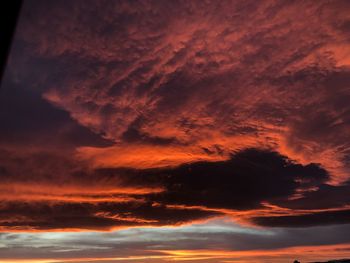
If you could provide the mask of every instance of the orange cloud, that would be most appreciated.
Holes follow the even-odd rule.
[[[0,98],[0,231],[61,231],[109,230],[142,226],[176,226],[226,216],[243,225],[265,228],[276,226],[285,227],[348,223],[350,199],[346,195],[350,188],[350,145],[349,135],[350,125],[349,15],[349,3],[345,1],[285,2],[268,0],[264,1],[191,1],[91,2],[87,5],[80,1],[36,3],[26,2],[19,23],[5,83],[5,96]],[[230,262],[238,258],[243,262],[265,257],[268,262],[281,260],[300,252],[305,260],[316,255],[315,248],[300,248],[271,251],[202,251],[162,250],[163,255],[119,257],[107,260],[193,260]],[[332,256],[346,255],[348,247],[324,247]],[[242,155],[246,149],[253,149],[256,155]],[[71,261],[104,260],[96,258],[84,259],[76,258]]]
[[[350,245],[346,244],[342,244],[338,245],[292,247],[283,249],[267,250],[236,251],[218,250],[212,250],[172,251],[160,251],[172,256],[173,261],[185,262],[188,260],[209,260],[206,262],[238,262],[258,262],[280,262],[284,261],[288,262],[294,259],[298,259],[302,262],[311,260],[316,261],[320,261],[327,260],[331,258],[336,259],[348,258],[350,255],[349,249]]]

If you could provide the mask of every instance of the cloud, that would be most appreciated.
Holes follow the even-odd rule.
[[[175,228],[171,227],[153,228],[133,228],[110,232],[18,233],[0,233],[2,244],[0,257],[3,261],[7,258],[13,259],[34,259],[47,258],[65,261],[65,259],[75,258],[86,262],[89,257],[101,260],[115,259],[123,260],[131,256],[135,262],[149,260],[153,262],[166,262],[172,259],[176,259],[181,262],[190,257],[199,258],[206,256],[213,260],[208,262],[221,262],[227,260],[259,260],[263,258],[268,262],[278,262],[296,257],[304,261],[311,260],[316,257],[325,259],[331,255],[338,257],[349,255],[349,244],[340,244],[349,242],[349,236],[340,234],[349,232],[349,225],[344,225],[300,228],[274,228],[269,230],[243,227],[225,219],[215,219],[204,223],[188,225]]]
[[[245,235],[191,234],[197,244],[212,250],[227,243],[245,249],[273,249],[279,246],[335,244],[347,241],[349,212],[350,126],[349,1],[188,1],[25,1],[1,89],[0,106],[0,230],[5,231],[56,231],[109,230],[119,228],[178,226],[225,216],[243,225],[273,231],[276,235],[260,237]],[[176,245],[180,250],[195,249],[186,235],[182,242],[171,240],[167,245]],[[173,256],[175,252],[164,251],[147,254]],[[153,252],[160,244],[158,240],[150,245]],[[297,238],[298,234],[307,236],[305,243]],[[198,255],[198,251],[188,251],[188,257]],[[338,238],[330,232],[333,226],[338,232]],[[324,231],[309,226],[324,225]],[[210,257],[217,257],[220,252],[211,251]],[[244,240],[246,244],[237,244],[236,238]],[[325,233],[326,238],[317,235],[318,231]]]
[[[1,231],[29,231],[68,230],[72,231],[87,230],[109,230],[113,229],[147,225],[151,226],[174,225],[178,225],[186,223],[216,215],[218,213],[198,210],[194,209],[190,210],[184,209],[172,209],[159,206],[154,206],[150,203],[133,201],[129,202],[118,202],[118,200],[114,202],[108,201],[98,203],[57,201],[52,203],[47,203],[43,201],[19,202],[20,201],[4,202],[1,206],[1,215],[3,219],[0,221]]]
[[[348,3],[344,1],[322,1],[314,3],[267,1],[261,4],[251,0],[244,3],[228,1],[199,3],[150,1],[130,3],[86,2],[75,1],[74,3],[27,3],[24,8],[11,58],[11,68],[16,79],[36,85],[46,100],[57,107],[64,110],[79,124],[115,143],[114,147],[106,149],[99,145],[94,151],[103,153],[104,157],[91,155],[92,148],[79,148],[80,157],[85,157],[97,165],[119,167],[108,155],[120,156],[120,148],[128,148],[136,155],[138,146],[152,149],[153,145],[176,155],[181,151],[190,152],[187,158],[173,159],[163,163],[153,162],[153,166],[171,165],[206,159],[205,153],[213,153],[217,160],[228,159],[231,151],[249,147],[269,147],[304,164],[319,163],[331,173],[331,184],[338,184],[347,180],[349,169],[348,161],[349,147],[347,137],[349,126],[348,84],[349,70],[347,62],[348,42],[347,25],[349,18],[347,13]],[[132,162],[137,168],[143,165]]]
[[[292,216],[286,216],[264,217],[259,217],[251,219],[256,223],[263,226],[278,227],[285,227],[283,226],[292,227],[300,227],[321,225],[332,224],[348,224],[350,217],[350,210],[343,210],[339,211],[329,211],[312,213],[307,215]]]
[[[4,178],[0,197],[3,202],[0,210],[4,219],[0,224],[3,229],[16,230],[81,229],[106,229],[142,225],[176,225],[228,214],[237,219],[241,213],[251,212],[243,218],[249,221],[251,217],[257,216],[254,209],[260,209],[271,215],[276,211],[273,206],[268,207],[266,203],[285,203],[299,191],[307,191],[319,186],[329,178],[327,172],[314,163],[304,166],[276,153],[267,150],[248,149],[233,154],[228,161],[206,162],[198,162],[172,167],[142,169],[128,168],[108,168],[91,169],[86,163],[77,163],[55,156],[31,155],[22,157],[20,162],[19,156],[3,158],[3,163],[1,176]],[[33,171],[42,162],[46,163],[45,167],[41,165],[41,170]],[[36,181],[34,185],[27,175],[32,174]],[[20,168],[15,164],[22,162]]]
[[[343,184],[338,186],[334,186],[326,184],[320,184],[317,189],[314,189],[310,191],[305,192],[297,198],[290,200],[285,200],[277,203],[278,205],[292,209],[328,209],[334,207],[346,207],[349,203],[349,197],[346,193],[348,192],[350,186],[348,181]]]
[[[157,171],[151,171],[145,174],[145,178],[152,176],[151,180],[160,181],[167,190],[156,194],[155,200],[162,200],[166,203],[193,206],[202,206],[214,208],[245,209],[250,209],[260,207],[262,202],[271,202],[275,199],[282,198],[287,198],[295,193],[296,189],[304,187],[317,186],[320,182],[324,181],[328,178],[328,174],[315,164],[304,166],[293,163],[285,157],[273,152],[251,149],[247,149],[233,155],[230,160],[219,162],[202,162],[187,164],[171,169],[165,169]]]

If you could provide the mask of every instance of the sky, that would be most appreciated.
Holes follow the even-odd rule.
[[[309,262],[350,257],[350,0],[278,0],[219,0],[169,0],[137,1],[83,0],[67,1],[24,0],[0,91],[0,263],[49,263],[88,262],[94,263],[129,262],[246,263]]]

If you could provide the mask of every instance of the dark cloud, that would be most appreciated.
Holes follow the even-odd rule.
[[[265,217],[261,217],[253,218],[252,221],[259,225],[273,227],[300,227],[321,225],[342,224],[348,224],[350,220],[350,210],[341,210],[339,211],[335,211],[315,212],[310,214],[294,216],[295,215],[285,216]]]
[[[97,230],[110,230],[111,228],[122,227],[122,228],[134,226],[146,225],[153,226],[176,225],[218,215],[219,213],[202,211],[197,209],[173,209],[162,206],[155,206],[150,203],[136,202],[114,203],[103,202],[96,204],[79,202],[81,203],[58,202],[50,203],[33,202],[4,202],[0,208],[0,223],[1,229],[14,230],[37,230],[72,229]]]
[[[1,212],[3,218],[25,218],[18,221],[2,222],[2,227],[24,227],[29,226],[39,229],[72,228],[78,227],[91,229],[144,224],[148,225],[168,225],[182,223],[222,214],[222,212],[213,212],[217,209],[248,210],[259,208],[263,208],[262,202],[274,203],[282,200],[286,201],[299,190],[317,186],[329,178],[327,172],[314,163],[305,166],[296,163],[277,153],[266,150],[248,149],[236,153],[228,161],[214,162],[197,162],[172,168],[149,169],[139,170],[129,168],[88,170],[82,166],[80,170],[76,168],[76,164],[72,163],[70,168],[64,159],[59,160],[57,156],[48,157],[39,155],[23,162],[21,169],[15,166],[16,160],[7,161],[7,166],[3,166],[3,174],[4,182],[21,185],[32,181],[22,175],[39,163],[46,162],[46,169],[38,172],[35,177],[37,183],[42,183],[48,190],[34,189],[41,194],[42,199],[53,196],[52,200],[42,203],[38,200],[32,200],[33,204],[29,203],[21,203],[12,204],[16,198],[2,206]],[[63,189],[50,187],[55,183],[61,185]],[[147,192],[139,192],[138,189],[152,189]],[[85,199],[90,197],[90,202],[95,200],[99,203],[90,203]],[[118,192],[122,188],[130,189],[126,192]],[[61,171],[57,173],[52,177],[52,171]],[[67,167],[64,172],[59,166]],[[215,210],[206,211],[202,207]],[[172,207],[168,205],[177,205],[180,207]],[[200,206],[199,208],[191,208],[191,206]],[[115,193],[108,193],[114,189]],[[104,202],[103,198],[110,199]],[[19,209],[10,209],[15,206]]]
[[[220,162],[201,162],[183,165],[173,169],[167,169],[149,172],[148,178],[151,175],[157,179],[152,179],[160,182],[167,190],[163,193],[156,194],[155,200],[161,200],[166,203],[190,205],[202,205],[207,207],[237,209],[253,209],[261,206],[261,202],[266,201],[273,202],[273,200],[280,198],[287,198],[295,193],[296,189],[304,187],[316,186],[323,181],[327,180],[328,176],[327,172],[318,166],[314,164],[304,166],[293,162],[275,152],[253,149],[247,149],[234,154],[229,160]]]
[[[337,207],[343,207],[349,204],[350,198],[348,194],[347,194],[350,190],[350,182],[345,182],[344,184],[335,186],[334,185],[324,184],[319,185],[318,188],[311,191],[306,192],[300,197],[292,200],[277,202],[276,203],[284,207],[292,209],[327,209]]]

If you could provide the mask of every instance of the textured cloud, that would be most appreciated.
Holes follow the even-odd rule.
[[[278,238],[285,246],[278,247],[325,245],[350,242],[341,235],[326,240],[305,242],[295,240],[300,227],[309,234],[324,227],[329,229],[335,225],[344,232],[348,232],[350,201],[347,193],[350,189],[350,47],[350,2],[345,0],[327,1],[196,1],[89,1],[36,1],[26,0],[24,4],[1,89],[0,102],[0,231],[28,231],[109,230],[119,228],[152,227],[188,225],[225,216],[238,223],[266,231],[283,232],[277,239],[238,236],[247,243],[258,240],[254,249],[276,249]],[[218,248],[232,249],[231,245],[247,249],[235,241],[236,236],[210,235],[207,233],[199,238],[216,241],[218,245],[197,241],[197,245],[213,252],[203,251],[202,257],[211,259]],[[190,259],[194,252],[187,241],[173,253],[170,246],[161,250],[155,243],[147,255],[134,251],[134,256],[178,256],[184,252]],[[138,249],[148,244],[140,243]]]
[[[73,163],[58,156],[25,156],[21,161],[17,155],[14,160],[8,157],[1,160],[4,165],[0,174],[3,179],[0,197],[3,203],[0,210],[4,219],[0,223],[2,229],[21,230],[72,229],[108,229],[138,225],[177,225],[216,216],[229,215],[238,220],[265,225],[264,220],[279,220],[282,211],[284,217],[295,216],[314,218],[313,224],[344,223],[343,208],[347,201],[346,195],[341,199],[344,203],[335,203],[320,210],[314,207],[308,211],[308,202],[312,201],[309,190],[324,186],[329,177],[327,172],[315,164],[303,165],[295,163],[275,152],[247,149],[231,156],[229,160],[214,162],[196,162],[175,167],[142,169],[122,168],[108,168],[92,169],[80,163]],[[337,215],[329,222],[322,219],[317,220],[319,214],[327,213],[329,209]],[[35,183],[26,177],[42,162],[46,163],[45,167],[41,165],[41,170],[36,170]],[[286,208],[301,199],[300,206],[293,210]],[[328,186],[336,189],[343,190],[341,186]],[[23,165],[17,167],[19,160]],[[279,207],[271,204],[279,204]]]
[[[58,107],[67,111],[75,121],[116,144],[101,155],[102,149],[80,149],[80,156],[88,158],[94,157],[97,166],[119,165],[109,160],[109,154],[122,155],[122,149],[136,144],[146,147],[158,146],[167,149],[168,162],[158,161],[150,165],[178,164],[187,161],[183,158],[177,159],[179,152],[189,151],[195,158],[188,157],[188,161],[227,158],[231,151],[249,146],[271,147],[294,159],[304,163],[314,162],[321,163],[333,176],[333,183],[345,181],[348,174],[348,160],[349,150],[348,140],[349,119],[348,90],[349,82],[348,13],[349,3],[345,1],[294,2],[266,1],[259,3],[252,1],[239,2],[227,1],[202,2],[172,1],[168,4],[157,1],[115,2],[76,2],[71,3],[59,1],[55,3],[26,4],[18,31],[17,56],[13,54],[14,62],[27,69],[17,73],[22,80],[35,78],[39,89],[43,89],[44,98]]]

